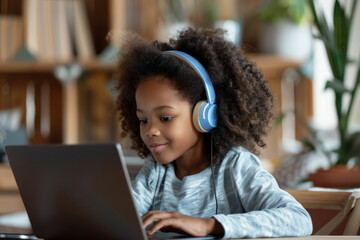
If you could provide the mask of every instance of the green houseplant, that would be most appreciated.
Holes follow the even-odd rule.
[[[318,31],[314,36],[323,42],[326,50],[327,56],[331,69],[333,78],[326,83],[325,89],[334,91],[334,102],[338,124],[337,129],[339,137],[339,146],[331,151],[336,155],[335,161],[331,162],[332,165],[353,167],[350,171],[360,174],[359,168],[360,158],[360,131],[355,131],[351,132],[349,128],[351,115],[354,109],[354,103],[360,82],[360,64],[359,59],[351,59],[349,56],[349,44],[352,27],[354,23],[354,14],[357,4],[357,0],[352,1],[351,11],[349,16],[346,15],[345,10],[338,0],[335,0],[333,14],[333,27],[327,21],[322,10],[318,6],[316,0],[308,0],[313,15],[314,25]],[[357,67],[354,79],[346,79],[346,68],[351,64]],[[316,184],[315,178],[317,173],[321,175],[323,181],[325,177],[323,169],[314,174],[310,174],[310,179]],[[358,175],[352,178],[358,182],[352,183],[348,186],[360,186],[360,177]],[[336,181],[340,180],[338,177],[334,177]],[[349,80],[353,80],[348,83],[344,83]],[[349,173],[343,173],[344,175],[349,175]],[[340,172],[344,172],[345,167]]]
[[[307,2],[302,0],[272,0],[270,1],[266,1],[263,6],[259,9],[258,16],[262,21],[271,22],[276,22],[281,20],[285,18],[289,19],[293,21],[298,25],[308,23],[310,23],[311,19],[311,12]]]
[[[269,0],[261,2],[259,9],[256,13],[257,18],[260,22],[259,50],[264,53],[276,54],[286,58],[303,61],[307,59],[311,52],[311,46],[312,38],[310,29],[311,17],[311,12],[307,1],[299,0]]]

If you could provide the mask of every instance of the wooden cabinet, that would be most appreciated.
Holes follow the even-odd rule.
[[[103,124],[110,116],[105,111],[110,109],[99,105],[109,102],[109,95],[104,96],[104,89],[114,69],[113,63],[109,68],[108,63],[101,63],[98,59],[112,42],[105,37],[111,29],[124,30],[127,26],[127,14],[126,9],[132,1],[126,0],[71,0],[67,1],[49,0],[13,0],[0,5],[0,110],[18,108],[22,110],[21,126],[26,127],[29,143],[33,144],[48,143],[72,143],[84,141],[104,141],[115,138],[114,134],[106,134]],[[81,67],[81,74],[71,79],[60,80],[54,73],[55,69],[60,67],[68,71],[73,64]],[[19,38],[21,44],[14,51],[10,51]],[[16,23],[17,28],[11,28]]]
[[[30,143],[59,143],[63,141],[62,124],[63,109],[62,96],[63,88],[61,83],[55,79],[51,72],[34,72],[20,71],[12,72],[3,70],[9,65],[1,65],[0,70],[0,97],[1,101],[0,106],[0,111],[3,109],[9,109],[20,108],[22,113],[21,122],[21,126],[26,126],[28,138]],[[17,66],[21,69],[20,65]]]
[[[9,62],[0,64],[0,100],[1,98],[0,110],[20,107],[22,111],[22,117],[21,124],[27,128],[29,142],[34,144],[41,143],[74,143],[82,141],[90,141],[86,136],[91,136],[91,134],[86,134],[86,130],[92,132],[92,128],[97,126],[89,126],[88,122],[97,112],[93,114],[92,107],[94,107],[100,111],[108,109],[109,114],[105,113],[105,117],[110,117],[111,110],[105,106],[99,107],[99,101],[103,103],[102,99],[97,98],[98,95],[104,95],[107,82],[114,70],[114,65],[110,64],[103,64],[96,61],[89,61],[87,62],[76,62],[81,66],[83,73],[79,78],[65,83],[54,77],[54,68],[61,66],[68,66],[60,63],[18,62]],[[90,117],[86,111],[91,111],[92,115]],[[110,104],[111,99],[107,98],[107,104]],[[103,138],[98,140],[111,140]],[[90,119],[85,119],[87,115]],[[88,104],[92,101],[92,105]],[[89,92],[92,93],[89,97]]]

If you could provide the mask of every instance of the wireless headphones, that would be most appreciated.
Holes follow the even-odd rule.
[[[169,51],[166,51],[163,53],[174,56],[186,63],[195,70],[202,80],[204,85],[206,94],[207,96],[207,100],[199,101],[195,106],[193,112],[193,123],[196,129],[200,132],[204,133],[209,132],[217,126],[218,120],[216,100],[215,92],[209,76],[207,72],[201,63],[193,57],[186,53],[180,51],[173,50]]]

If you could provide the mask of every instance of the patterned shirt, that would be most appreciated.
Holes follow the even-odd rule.
[[[295,236],[303,236],[312,234],[312,221],[306,210],[289,194],[279,188],[274,178],[262,168],[259,159],[254,155],[242,147],[233,147],[219,164],[214,165],[215,186],[213,185],[211,166],[199,173],[187,176],[180,180],[176,177],[173,163],[162,165],[149,158],[132,183],[132,190],[138,211],[141,216],[151,210],[170,211],[176,211],[189,216],[208,218],[213,217],[223,226],[225,234],[222,238],[247,238]],[[216,214],[216,200],[218,210]],[[216,198],[214,192],[216,186]]]

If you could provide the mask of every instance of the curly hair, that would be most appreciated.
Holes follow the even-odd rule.
[[[138,36],[128,35],[126,41],[122,46],[120,53],[120,59],[116,76],[116,89],[118,93],[116,105],[122,130],[122,138],[129,135],[132,142],[132,148],[138,151],[139,156],[146,157],[151,153],[141,139],[138,120],[136,114],[135,92],[137,87],[142,80],[151,76],[163,76],[169,79],[175,88],[194,106],[197,102],[206,98],[204,87],[201,80],[192,68],[177,58],[161,53],[167,50],[176,50],[188,53],[202,63],[209,75],[215,90],[218,108],[218,126],[213,130],[214,160],[219,162],[233,146],[241,146],[256,154],[258,153],[258,148],[267,146],[263,140],[270,129],[269,124],[273,117],[274,98],[266,80],[256,66],[245,58],[240,48],[232,43],[224,39],[225,32],[221,29],[187,28],[175,38],[170,39],[168,43],[155,41],[147,42]],[[209,140],[209,133],[204,137]]]

